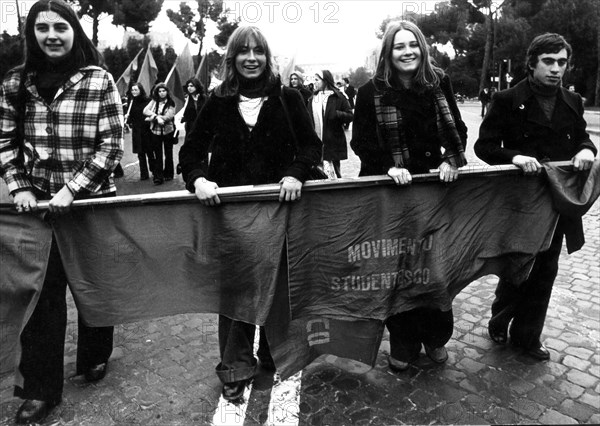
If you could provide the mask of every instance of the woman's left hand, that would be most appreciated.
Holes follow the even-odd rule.
[[[73,201],[74,197],[69,188],[65,185],[49,202],[49,211],[53,213],[60,214],[64,214],[68,212]]]
[[[300,200],[301,196],[302,182],[295,178],[291,176],[285,176],[279,183],[281,184],[281,188],[279,196],[279,201],[293,201]]]
[[[439,173],[440,181],[446,182],[446,183],[455,181],[458,177],[458,169],[446,162],[442,162],[439,168]]]

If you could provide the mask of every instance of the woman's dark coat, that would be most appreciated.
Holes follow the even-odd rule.
[[[441,144],[438,133],[433,91],[429,91],[419,94],[410,90],[389,88],[380,82],[371,80],[358,89],[355,110],[355,116],[351,146],[353,150],[361,159],[361,167],[360,176],[377,175],[385,175],[394,164],[391,151],[387,146],[387,141],[379,140],[377,131],[378,123],[375,110],[374,97],[377,90],[384,94],[382,98],[382,104],[389,105],[394,105],[402,111],[407,137],[407,145],[411,159],[411,163],[407,168],[412,173],[426,173],[431,169],[437,169],[443,160],[440,148]],[[467,128],[461,117],[453,92],[449,77],[445,75],[441,78],[440,87],[445,96],[454,119],[459,136],[465,149],[467,141]]]
[[[333,94],[328,97],[324,114],[323,123],[323,160],[332,161],[338,161],[347,159],[347,142],[344,129],[344,125],[353,121],[353,114],[347,98],[338,90],[334,90]],[[314,126],[313,109],[313,97],[308,101],[308,108],[310,117]],[[323,96],[322,92],[319,92],[313,96]]]
[[[182,116],[181,123],[189,123],[190,127],[194,123],[206,100],[205,95],[199,95],[196,101],[188,95],[188,99],[186,103],[186,107]]]
[[[150,130],[149,123],[145,121],[145,117],[143,113],[144,108],[146,107],[150,100],[140,96],[131,98],[132,103],[127,122],[131,129],[132,135],[132,147],[133,153],[147,153],[152,152],[151,143]]]
[[[310,169],[320,161],[322,145],[315,132],[299,91],[276,84],[268,88],[267,97],[261,109],[255,126],[251,133],[238,109],[238,96],[219,97],[214,93],[209,97],[179,153],[179,158],[186,187],[191,192],[195,192],[194,183],[198,178],[203,177],[215,182],[221,187],[254,184],[278,183],[285,176],[292,176],[303,182],[308,178]],[[281,104],[282,100],[286,103],[295,133],[294,138]]]

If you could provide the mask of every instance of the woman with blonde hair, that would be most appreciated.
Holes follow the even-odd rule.
[[[466,165],[464,150],[467,138],[467,130],[456,104],[449,77],[432,63],[424,35],[416,25],[403,20],[388,27],[382,41],[382,47],[375,76],[358,90],[351,146],[361,160],[360,176],[388,174],[398,186],[412,183],[412,173],[427,173],[432,169],[439,169],[439,178],[443,183],[457,180],[459,167]],[[411,363],[416,360],[423,344],[426,353],[434,362],[443,363],[448,357],[445,345],[451,337],[453,329],[453,317],[452,310],[443,311],[431,305],[429,300],[414,301],[416,308],[393,315],[385,322],[390,334],[391,354],[389,358],[390,368],[399,371],[408,369]]]
[[[181,149],[179,157],[186,186],[206,207],[221,204],[217,191],[218,187],[275,183],[280,183],[279,202],[300,200],[303,182],[308,179],[311,168],[317,164],[321,155],[321,143],[314,131],[299,91],[283,86],[273,70],[272,57],[267,41],[258,28],[249,26],[236,29],[229,39],[223,65],[223,83],[214,90],[202,109],[196,123]],[[239,399],[256,372],[257,362],[253,355],[253,345],[256,326],[219,315],[219,340],[221,361],[216,368],[217,374],[223,383],[223,397],[231,401]],[[260,365],[269,370],[275,369],[262,327],[258,355]],[[239,292],[244,292],[244,283],[227,283],[228,287],[239,285]]]

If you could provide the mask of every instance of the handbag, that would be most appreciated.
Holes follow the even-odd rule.
[[[322,168],[322,164],[318,165],[315,165],[310,168],[308,176],[308,180],[324,180],[329,178]],[[292,135],[293,140],[297,150],[298,150],[299,146],[292,124],[288,110],[285,102],[283,98],[283,89],[281,94],[280,99],[286,120],[287,124]]]

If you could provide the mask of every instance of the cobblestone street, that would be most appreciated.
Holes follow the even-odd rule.
[[[45,423],[49,425],[176,425],[204,424],[227,425],[358,425],[437,424],[600,424],[600,239],[600,201],[583,217],[587,244],[579,251],[568,256],[564,247],[543,334],[552,358],[546,362],[536,362],[510,345],[498,345],[489,338],[487,328],[497,277],[488,275],[472,283],[454,300],[455,327],[453,336],[447,346],[450,359],[443,365],[434,364],[422,353],[417,363],[404,373],[393,373],[388,369],[389,339],[385,334],[375,368],[332,356],[324,356],[285,382],[264,373],[257,377],[245,396],[246,403],[238,406],[226,403],[220,396],[221,385],[213,369],[219,361],[217,316],[212,314],[185,314],[115,327],[115,342],[107,377],[92,385],[75,375],[77,313],[71,298],[66,346],[65,371],[66,380],[62,404],[55,409]],[[180,176],[158,188],[149,181],[139,182],[139,171],[130,147],[126,145],[125,177],[118,181],[119,195],[184,189]],[[0,381],[0,425],[10,425],[22,400],[12,397],[13,376]],[[472,164],[478,164],[472,151],[480,122],[479,103],[461,104],[463,117],[469,128],[468,156]],[[357,176],[360,163],[351,152],[349,160],[342,163],[342,175]],[[594,113],[589,116],[597,130],[600,116]],[[592,137],[598,147],[600,137],[595,132]]]

